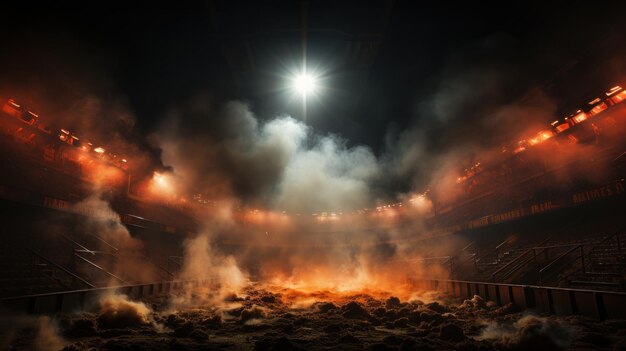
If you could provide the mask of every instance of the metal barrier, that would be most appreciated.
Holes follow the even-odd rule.
[[[522,309],[529,309],[541,313],[561,315],[580,315],[600,320],[626,318],[626,292],[610,292],[590,290],[557,288],[551,287],[477,282],[450,280],[437,280],[417,279],[409,282],[416,288],[442,291],[456,297],[467,299],[477,295],[486,300],[492,301],[501,306],[511,303]]]
[[[167,281],[144,284],[119,286],[100,288],[69,291],[13,297],[7,298],[0,300],[1,305],[10,311],[18,313],[46,315],[53,315],[63,313],[70,313],[83,310],[96,303],[103,294],[112,293],[124,294],[133,299],[137,299],[165,294],[184,289],[190,286],[208,286],[214,283],[210,280],[194,280],[192,281]]]

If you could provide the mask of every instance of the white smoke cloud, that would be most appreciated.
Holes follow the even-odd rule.
[[[214,195],[242,197],[253,203],[277,209],[299,212],[311,212],[329,210],[348,210],[366,206],[371,199],[371,190],[369,185],[380,173],[378,162],[372,151],[365,146],[349,147],[345,141],[336,136],[315,134],[309,126],[288,116],[283,116],[264,122],[259,122],[246,105],[238,102],[231,102],[218,111],[191,105],[189,114],[198,116],[192,125],[184,125],[182,121],[185,111],[181,114],[175,114],[161,131],[151,137],[163,150],[163,162],[170,166],[194,188]],[[208,123],[211,130],[203,134],[193,130],[197,124]]]

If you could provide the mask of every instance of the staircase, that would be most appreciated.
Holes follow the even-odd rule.
[[[46,293],[89,288],[170,280],[175,277],[168,269],[160,266],[141,253],[121,250],[98,236],[86,234],[77,235],[73,238],[52,230],[44,235],[38,236],[36,241],[25,237],[5,237],[0,243],[0,297]]]
[[[595,289],[599,288],[620,291],[626,287],[626,233],[625,228],[621,228],[593,245],[586,253],[586,267],[566,278],[572,287]]]
[[[58,291],[88,288],[94,288],[92,284],[60,265],[31,250],[19,247],[9,246],[4,244],[0,253],[0,264],[3,268],[0,272],[0,297],[6,297],[20,295],[45,293]]]

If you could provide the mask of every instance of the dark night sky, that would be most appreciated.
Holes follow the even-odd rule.
[[[45,105],[44,111],[62,111],[67,100],[87,90],[96,95],[115,95],[124,97],[138,122],[138,132],[146,134],[155,128],[168,108],[201,93],[211,96],[217,103],[233,99],[247,101],[262,120],[286,113],[300,117],[299,103],[287,100],[285,94],[276,90],[286,83],[280,76],[300,63],[301,57],[302,19],[306,17],[308,62],[323,69],[326,89],[317,102],[310,102],[307,123],[322,133],[338,133],[354,144],[368,144],[379,154],[384,147],[385,137],[389,131],[400,131],[414,124],[427,125],[428,114],[419,113],[419,107],[436,93],[446,91],[446,81],[469,72],[479,75],[484,67],[497,76],[497,96],[483,95],[477,99],[494,99],[497,104],[511,103],[535,86],[544,89],[564,112],[577,102],[594,94],[596,87],[605,87],[625,69],[614,57],[624,57],[625,44],[624,5],[606,3],[547,5],[541,3],[509,2],[496,6],[426,2],[416,6],[414,1],[311,1],[303,14],[303,3],[293,1],[272,3],[231,1],[174,2],[164,5],[145,4],[143,8],[114,2],[78,3],[60,1],[52,4],[3,5],[1,20],[4,52],[1,59],[2,95],[34,87],[46,92],[55,103]],[[477,101],[464,101],[459,109],[477,109]],[[433,126],[434,139],[448,126]],[[30,97],[23,96],[32,105],[43,104]],[[376,48],[369,52],[361,48],[369,46]]]

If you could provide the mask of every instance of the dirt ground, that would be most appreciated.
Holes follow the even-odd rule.
[[[104,296],[99,303],[88,311],[55,317],[4,317],[1,348],[11,350],[333,350],[585,350],[593,349],[626,350],[626,320],[597,321],[577,316],[567,317],[540,316],[529,311],[520,311],[511,305],[499,307],[478,297],[463,301],[433,292],[424,292],[401,299],[390,293],[358,293],[304,292],[286,289],[251,286],[241,293],[217,297],[208,292],[196,291],[142,301],[131,301],[122,295]]]

